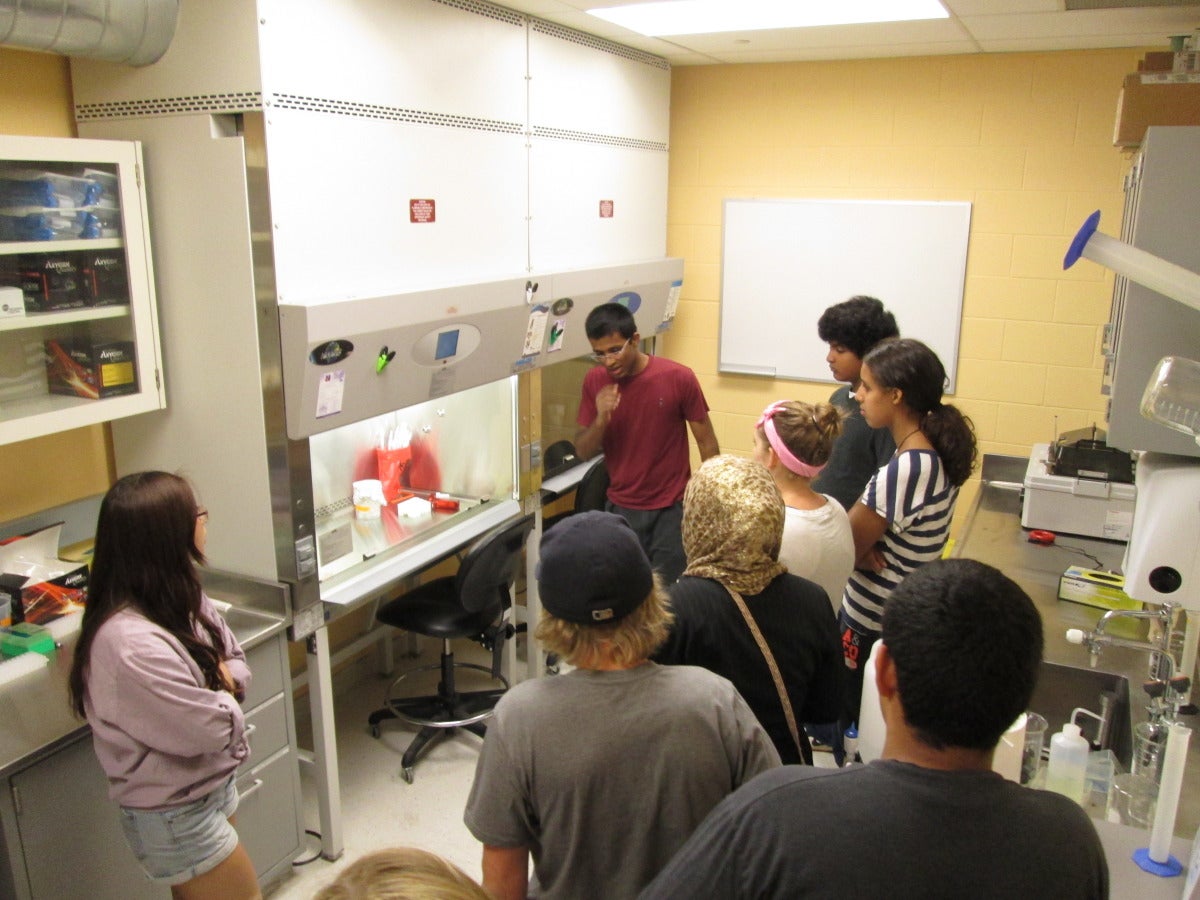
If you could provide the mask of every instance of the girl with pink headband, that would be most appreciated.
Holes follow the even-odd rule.
[[[769,470],[784,499],[786,516],[780,560],[790,572],[815,582],[825,589],[835,615],[840,607],[842,595],[854,563],[853,537],[846,512],[837,501],[812,489],[810,480],[820,472],[830,457],[834,442],[841,432],[842,413],[830,403],[811,404],[799,401],[779,401],[768,406],[757,421],[754,436],[754,459]]]
[[[814,491],[810,482],[830,459],[834,443],[841,433],[843,413],[831,403],[811,404],[799,401],[779,401],[768,406],[757,421],[754,436],[754,459],[768,469],[785,502],[785,518],[779,560],[789,572],[819,585],[827,594],[834,619],[838,616],[844,591],[855,561],[853,534],[846,510],[834,497]],[[803,725],[818,749],[823,745],[832,750],[836,764],[842,765],[845,756],[838,724],[808,722]]]

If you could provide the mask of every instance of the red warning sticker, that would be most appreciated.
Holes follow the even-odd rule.
[[[410,223],[432,223],[436,221],[436,205],[434,199],[410,199]]]

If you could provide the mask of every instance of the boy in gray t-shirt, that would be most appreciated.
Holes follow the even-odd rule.
[[[665,640],[672,618],[663,592],[635,535],[620,516],[600,511],[573,515],[546,532],[542,542],[537,577],[544,613],[535,636],[576,668],[568,674],[522,682],[503,696],[490,722],[464,817],[468,828],[483,844],[483,884],[497,898],[602,896],[608,898],[632,898],[655,876],[712,808],[743,782],[780,763],[772,743],[731,683],[705,670],[688,666],[659,667],[647,658]],[[534,860],[534,882],[528,881],[528,859]]]

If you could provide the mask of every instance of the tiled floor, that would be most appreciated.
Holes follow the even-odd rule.
[[[366,724],[368,715],[380,705],[388,680],[375,673],[373,654],[335,675],[336,719],[343,816],[344,855],[334,863],[321,859],[293,867],[293,874],[270,887],[265,894],[268,900],[307,900],[348,863],[374,850],[394,846],[417,846],[444,855],[474,878],[480,878],[481,847],[461,822],[478,755],[479,738],[461,731],[435,745],[416,765],[413,785],[400,779],[400,759],[416,728],[396,722],[384,724],[381,739],[371,738]],[[302,776],[306,827],[315,831],[319,820],[312,780]],[[398,671],[437,660],[438,642],[425,640],[420,661],[395,656]],[[297,703],[298,728],[303,746],[310,746],[306,702]],[[455,645],[458,659],[486,664],[488,659],[479,648]],[[312,836],[301,859],[312,858],[319,846]],[[829,753],[817,753],[817,765],[833,765]]]

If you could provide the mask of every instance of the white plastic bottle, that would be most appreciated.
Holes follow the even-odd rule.
[[[1069,722],[1063,725],[1062,731],[1052,736],[1045,785],[1046,789],[1054,791],[1069,797],[1077,802],[1082,803],[1090,746],[1089,742],[1082,736],[1080,726]]]

